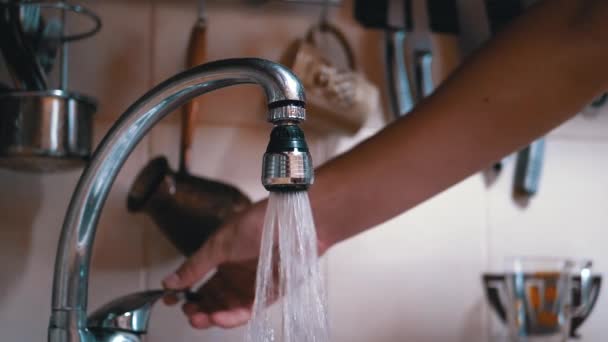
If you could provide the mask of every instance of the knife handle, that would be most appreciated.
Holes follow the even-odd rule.
[[[530,196],[535,195],[538,191],[542,171],[545,147],[545,139],[539,139],[518,153],[515,174],[515,179],[514,184],[516,193]]]
[[[195,115],[199,110],[199,99],[194,99],[183,106],[181,126],[180,154],[179,169],[179,173],[188,173],[191,146],[193,141],[196,119]],[[186,62],[188,69],[204,63],[207,57],[207,41],[206,33],[207,27],[205,18],[199,18],[192,30],[187,53],[187,60]]]
[[[394,117],[398,118],[405,115],[411,111],[415,105],[415,100],[407,66],[406,55],[405,53],[407,32],[403,30],[387,30],[385,34],[385,61],[386,75],[388,83],[388,90],[391,107]]]

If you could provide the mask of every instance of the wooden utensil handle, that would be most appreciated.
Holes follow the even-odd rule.
[[[195,99],[184,105],[182,113],[180,150],[179,173],[188,173],[189,162],[190,158],[190,152],[196,124],[196,114],[199,110],[199,99]],[[206,29],[206,22],[204,18],[199,18],[192,31],[187,54],[187,67],[192,68],[205,62],[207,54]]]

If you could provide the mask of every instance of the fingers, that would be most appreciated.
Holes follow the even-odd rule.
[[[192,327],[198,329],[206,329],[215,326],[227,329],[234,328],[246,324],[249,320],[251,316],[251,312],[249,309],[241,308],[231,310],[216,312],[210,315],[205,313],[198,312],[189,316],[189,321]]]
[[[220,311],[209,314],[204,312],[197,311],[196,304],[189,303],[184,306],[183,310],[188,316],[190,325],[194,328],[199,329],[206,329],[215,326],[228,329],[237,327],[246,324],[251,317],[251,310],[247,308],[236,308],[228,310]]]
[[[212,238],[189,258],[177,269],[175,273],[168,275],[162,282],[164,287],[168,289],[182,290],[191,287],[213,269],[222,261],[220,256],[219,249],[216,245],[217,238]]]
[[[206,329],[211,327],[212,325],[209,315],[204,313],[196,313],[190,316],[189,317],[189,321],[191,326],[196,329]]]
[[[247,308],[237,308],[225,311],[221,311],[211,314],[210,318],[210,322],[215,325],[224,328],[232,328],[243,325],[247,323],[251,317],[251,310]]]
[[[166,305],[171,306],[172,306],[178,303],[179,302],[179,298],[175,295],[173,294],[169,294],[163,297],[163,301]]]
[[[182,310],[189,320],[192,327],[199,329],[205,329],[213,326],[217,326],[223,328],[233,328],[244,324],[251,318],[251,306],[253,299],[232,287],[221,277],[216,274],[198,291],[198,296],[196,302],[189,301],[182,306]]]

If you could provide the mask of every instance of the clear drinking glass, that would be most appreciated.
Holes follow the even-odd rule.
[[[507,258],[506,265],[506,310],[510,336],[512,342],[565,342],[569,338],[570,324],[572,317],[586,310],[589,304],[591,284],[591,261],[576,262],[568,259],[528,257]],[[575,272],[581,275],[581,306],[573,307],[571,303],[572,283],[572,276]]]

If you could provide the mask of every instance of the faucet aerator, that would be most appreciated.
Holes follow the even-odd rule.
[[[262,176],[262,183],[267,190],[272,192],[303,191],[307,190],[314,180],[314,173],[312,159],[305,138],[304,133],[296,123],[292,121],[284,121],[275,126],[270,135],[270,140],[266,152],[263,157]]]

